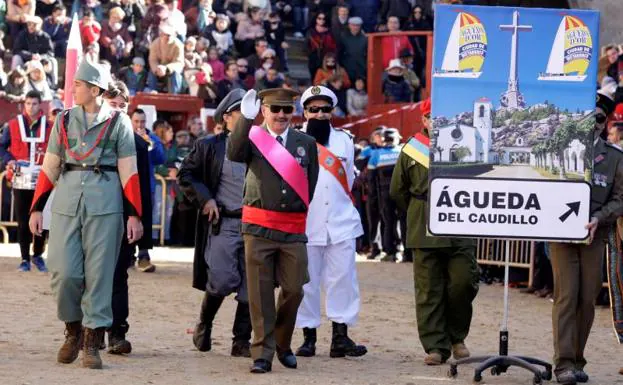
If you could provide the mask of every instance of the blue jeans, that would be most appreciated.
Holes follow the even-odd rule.
[[[158,81],[162,81],[166,80],[167,84],[167,92],[171,94],[179,94],[181,90],[182,84],[183,79],[181,73],[177,72],[173,72],[159,79],[154,73],[150,71],[148,75],[147,84],[150,90],[159,90]]]
[[[295,32],[299,32],[304,33],[307,28],[307,25],[309,10],[307,7],[293,7],[293,11],[294,23]]]

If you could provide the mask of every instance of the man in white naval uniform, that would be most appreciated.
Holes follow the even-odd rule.
[[[319,175],[314,195],[309,208],[306,226],[308,261],[309,283],[304,285],[304,297],[297,314],[296,327],[304,330],[304,344],[296,351],[297,356],[311,357],[315,355],[316,329],[321,325],[321,284],[326,291],[326,313],[333,326],[330,357],[361,356],[367,353],[367,347],[355,344],[348,336],[346,328],[356,323],[360,307],[360,299],[355,260],[356,238],[363,234],[361,220],[352,200],[351,189],[355,178],[354,155],[354,144],[350,134],[332,127],[330,121],[332,111],[337,104],[337,97],[331,90],[322,86],[313,86],[304,92],[301,99],[306,120],[303,131],[315,138],[318,146]]]

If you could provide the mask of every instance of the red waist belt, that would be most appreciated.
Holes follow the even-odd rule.
[[[293,234],[305,234],[306,226],[306,213],[297,213],[272,211],[245,205],[242,211],[242,223],[258,225],[267,228]]]

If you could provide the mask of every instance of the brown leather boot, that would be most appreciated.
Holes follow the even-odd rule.
[[[65,341],[59,350],[57,356],[57,362],[62,363],[69,364],[74,362],[77,358],[83,342],[83,335],[81,321],[75,321],[77,322],[66,323],[65,336]]]
[[[99,353],[102,336],[105,332],[105,328],[97,328],[95,329],[85,328],[84,343],[82,363],[82,367],[93,369],[102,369],[102,361]]]

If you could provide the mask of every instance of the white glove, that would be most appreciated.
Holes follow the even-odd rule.
[[[258,114],[260,110],[260,103],[261,103],[259,99],[257,99],[257,94],[255,90],[251,89],[245,94],[241,102],[241,114],[246,118],[250,120],[254,120]]]

